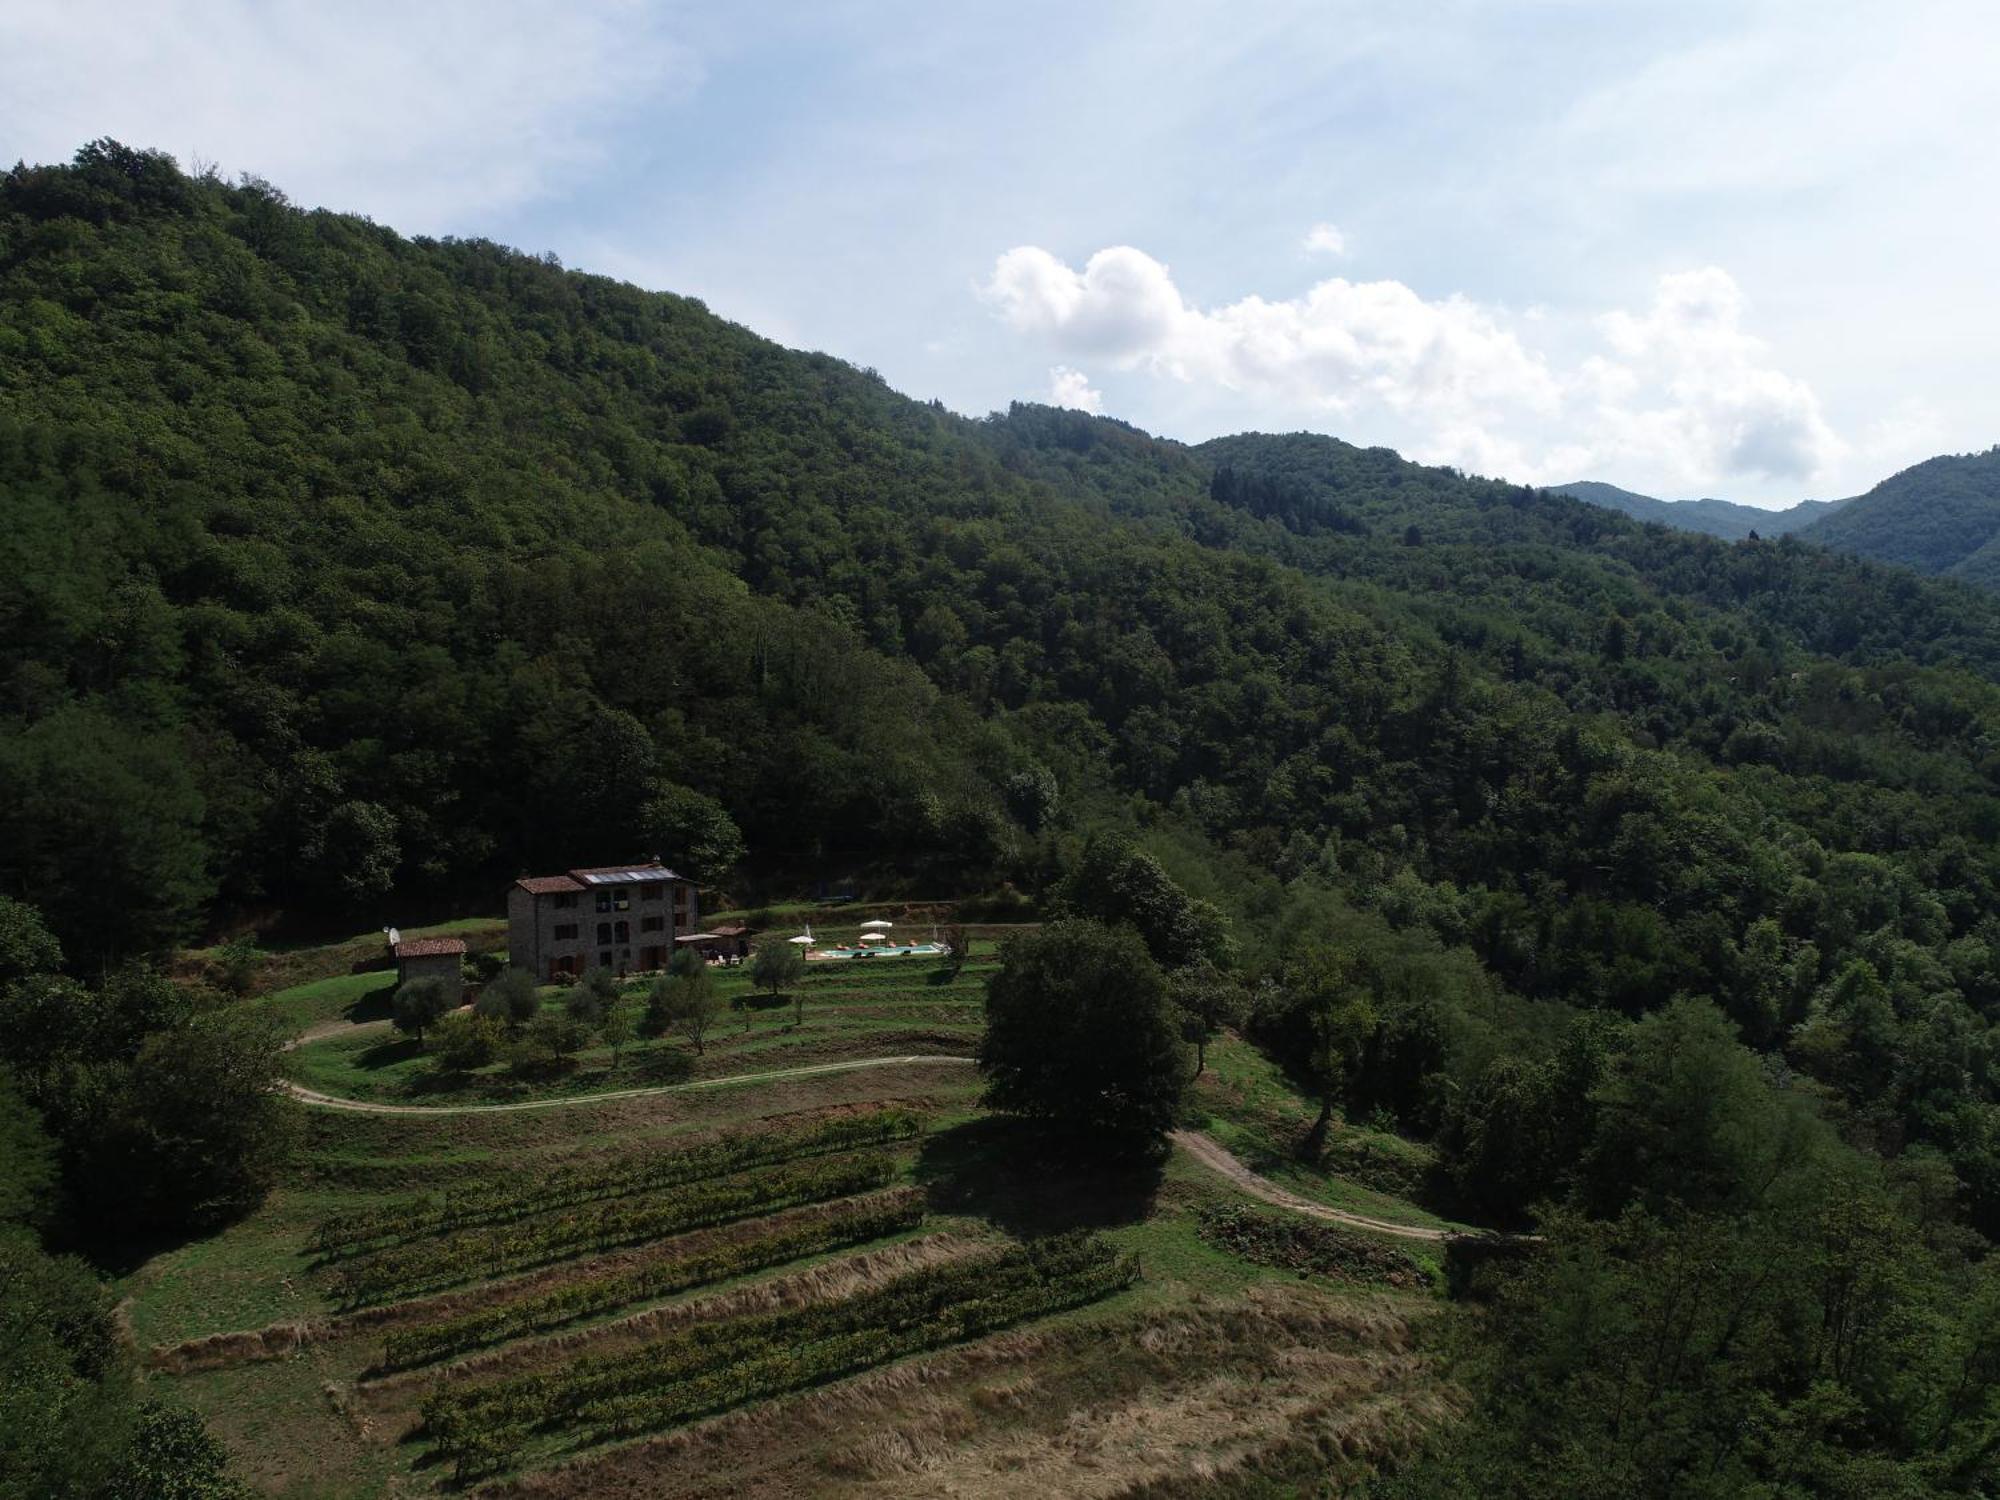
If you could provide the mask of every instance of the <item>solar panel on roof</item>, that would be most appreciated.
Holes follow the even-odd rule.
[[[641,867],[614,871],[602,871],[582,873],[575,877],[587,884],[611,884],[663,878],[666,872],[659,867]]]

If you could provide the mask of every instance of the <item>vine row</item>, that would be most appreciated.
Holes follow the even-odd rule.
[[[968,1261],[916,1271],[846,1300],[681,1329],[634,1352],[581,1359],[562,1369],[436,1390],[422,1403],[424,1430],[464,1480],[512,1466],[537,1434],[568,1432],[578,1448],[664,1429],[695,1418],[1090,1302],[1130,1285],[1139,1272],[1136,1256],[1121,1257],[1096,1237],[1076,1233]]]
[[[332,1216],[318,1223],[308,1240],[308,1251],[333,1259],[350,1257],[390,1246],[470,1228],[514,1222],[593,1201],[628,1196],[737,1172],[750,1167],[913,1138],[924,1130],[923,1117],[909,1110],[891,1108],[819,1122],[796,1129],[729,1135],[673,1155],[629,1158],[605,1165],[561,1169],[525,1185],[519,1178],[485,1181],[447,1193],[398,1200],[370,1210]]]
[[[602,1312],[680,1292],[825,1251],[856,1245],[918,1227],[925,1217],[922,1201],[914,1195],[899,1202],[863,1202],[802,1224],[637,1270],[575,1282],[549,1293],[392,1333],[386,1338],[380,1368],[387,1370],[409,1369],[522,1336],[550,1331]]]
[[[335,1279],[333,1294],[350,1308],[400,1298],[757,1215],[860,1193],[885,1186],[897,1171],[898,1159],[886,1151],[764,1168],[689,1185],[666,1198],[596,1204],[525,1222],[465,1230],[447,1237],[421,1240],[346,1265]]]

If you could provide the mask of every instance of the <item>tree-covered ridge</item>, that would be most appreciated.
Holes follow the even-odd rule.
[[[1923,573],[1954,576],[1985,588],[2000,588],[2000,450],[2000,446],[1979,454],[1937,456],[1899,472],[1799,533],[1807,540],[1879,561],[1905,565]]]

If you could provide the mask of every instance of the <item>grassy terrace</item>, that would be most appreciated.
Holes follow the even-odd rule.
[[[727,1008],[697,1056],[682,1038],[634,1038],[617,1059],[601,1044],[584,1049],[558,1077],[525,1082],[500,1062],[461,1076],[442,1073],[422,1048],[386,1026],[391,976],[368,972],[312,982],[253,1004],[295,1031],[352,1024],[297,1047],[288,1058],[293,1076],[307,1087],[343,1097],[397,1103],[505,1102],[624,1089],[883,1055],[970,1054],[977,1041],[985,979],[998,964],[992,940],[979,940],[971,961],[956,973],[932,957],[901,957],[813,964],[796,990],[776,998],[751,986],[747,967],[714,970],[717,991]],[[634,982],[619,1001],[637,1024],[644,1007],[645,984]],[[565,991],[552,986],[542,991],[544,1005],[560,1005]]]

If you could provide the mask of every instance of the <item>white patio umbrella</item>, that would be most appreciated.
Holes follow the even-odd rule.
[[[859,940],[864,943],[881,942],[887,941],[886,935],[880,932],[868,932],[862,934]]]
[[[809,934],[803,934],[787,940],[791,943],[797,945],[812,945],[816,940]]]
[[[893,922],[886,919],[872,919],[858,924],[861,929],[888,929],[894,926]]]

